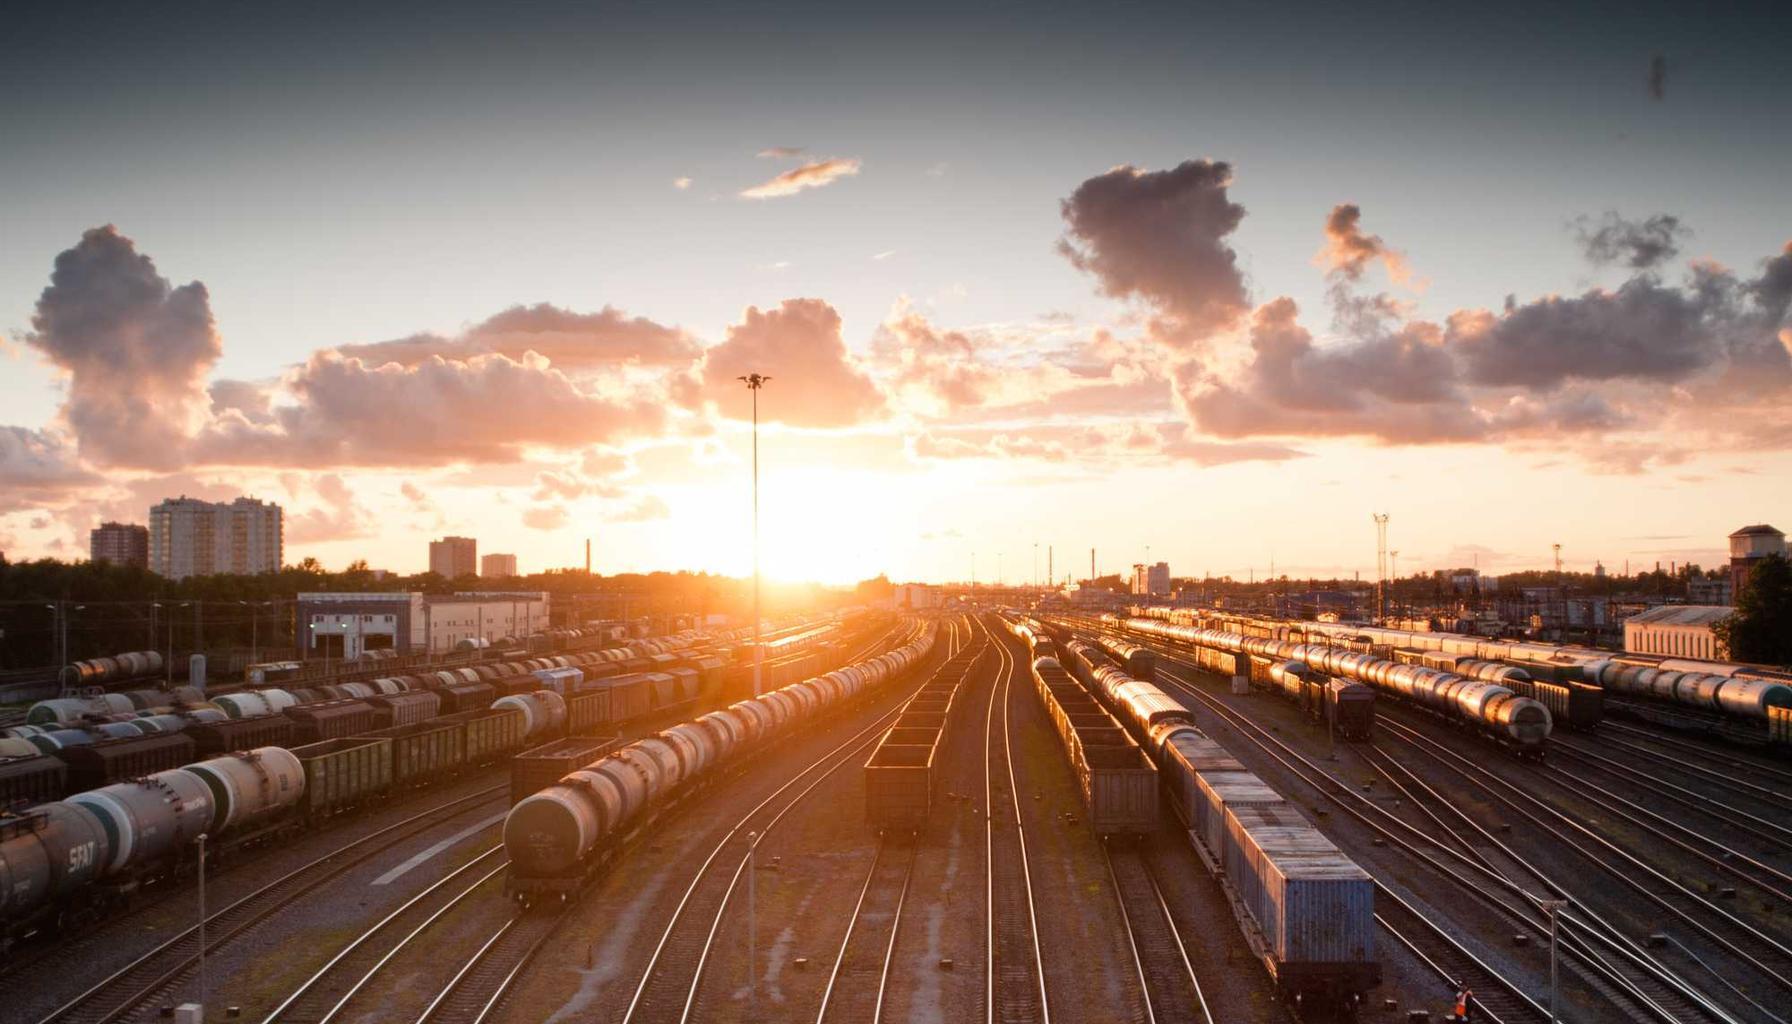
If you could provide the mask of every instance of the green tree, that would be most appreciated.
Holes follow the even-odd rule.
[[[1736,611],[1714,625],[1713,632],[1734,660],[1773,665],[1792,665],[1792,562],[1782,555],[1774,554],[1761,559],[1752,569],[1736,601]]]

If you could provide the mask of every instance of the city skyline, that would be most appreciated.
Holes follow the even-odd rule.
[[[729,11],[695,27],[634,10],[603,20],[559,11],[503,37],[485,12],[405,26],[447,61],[383,55],[276,20],[173,14],[165,25],[32,11],[0,78],[12,96],[46,80],[65,86],[39,103],[5,105],[1,252],[0,547],[11,557],[79,558],[102,520],[141,522],[162,498],[264,496],[286,507],[286,559],[421,571],[429,538],[464,533],[531,566],[581,566],[589,538],[595,571],[749,571],[748,371],[772,375],[760,398],[764,564],[772,579],[966,579],[1030,581],[1033,544],[1080,577],[1092,545],[1106,573],[1162,559],[1179,575],[1375,576],[1374,513],[1386,511],[1401,570],[1549,568],[1558,542],[1570,569],[1726,562],[1724,538],[1741,523],[1792,520],[1792,206],[1782,180],[1792,142],[1765,131],[1792,78],[1770,43],[1784,10],[1734,20],[1652,11],[1618,24],[1552,12],[1553,32],[1527,41],[1462,11],[1421,26],[1389,6],[1359,19],[1311,7],[1299,33],[1276,34],[1272,17],[1150,9],[1085,39],[1093,13],[1058,9],[1025,27],[988,12],[963,14],[951,38],[799,5],[744,30]],[[730,78],[803,53],[759,90],[731,95]],[[218,55],[214,79],[186,73],[197,47]],[[358,16],[367,39],[392,28],[390,11]],[[139,116],[150,107],[204,115],[164,123]],[[309,73],[329,53],[335,78]]]

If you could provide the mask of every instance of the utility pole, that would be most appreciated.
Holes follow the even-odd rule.
[[[763,660],[761,598],[761,584],[759,534],[758,462],[757,451],[757,404],[758,392],[771,377],[754,372],[736,378],[746,384],[752,395],[752,507],[754,652],[753,697],[758,697],[761,691]]]
[[[1548,1003],[1549,1021],[1553,1024],[1558,1020],[1557,951],[1559,913],[1569,904],[1567,900],[1541,900],[1541,906],[1549,914],[1550,928],[1549,965],[1549,999]]]
[[[1388,565],[1387,554],[1387,527],[1390,516],[1386,513],[1373,513],[1372,517],[1377,527],[1377,614],[1379,619],[1386,619],[1386,598]]]

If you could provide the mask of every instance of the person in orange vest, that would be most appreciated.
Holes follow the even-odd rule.
[[[1472,1009],[1473,993],[1464,981],[1458,985],[1454,1005],[1454,1012],[1449,1019],[1454,1022],[1461,1022],[1468,1024],[1472,1021]]]

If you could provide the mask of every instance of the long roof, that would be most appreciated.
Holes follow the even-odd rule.
[[[1625,621],[1645,624],[1691,626],[1708,626],[1734,613],[1734,608],[1727,606],[1697,605],[1662,605],[1632,616]]]

